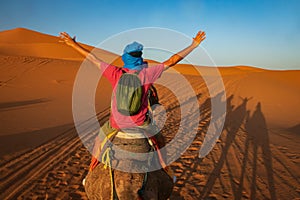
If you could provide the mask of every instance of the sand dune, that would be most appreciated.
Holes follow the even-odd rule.
[[[209,67],[199,67],[201,77],[191,65],[179,65],[175,68],[186,77],[196,93],[201,112],[201,118],[194,141],[184,154],[170,166],[178,177],[171,199],[300,199],[300,164],[299,150],[300,102],[300,70],[288,71],[274,71],[245,66],[219,67],[226,91],[227,109],[225,125],[220,138],[210,153],[203,159],[198,159],[198,153],[210,121],[211,111],[211,101],[218,100],[216,96],[211,97],[201,76],[213,76]],[[75,130],[72,115],[72,91],[76,74],[83,60],[81,56],[70,48],[57,42],[59,38],[25,29],[17,29],[0,32],[0,141],[0,170],[0,199],[87,199],[81,181],[87,173],[90,158],[90,154],[83,145]],[[161,102],[169,114],[162,132],[168,141],[173,140],[180,123],[180,110],[173,94],[167,88],[157,85]],[[101,79],[96,92],[96,109],[100,123],[104,122],[109,115],[110,95],[111,88],[105,79]],[[97,50],[102,59],[109,60],[117,56],[105,50]],[[189,113],[189,117],[185,119],[187,124],[196,117],[191,105],[187,103],[185,108]],[[87,129],[84,136],[86,140],[92,142],[97,130]],[[189,96],[182,96],[188,102]],[[172,82],[177,88],[183,87]],[[117,59],[116,64],[120,65],[121,61]],[[185,127],[185,131],[189,132],[189,127]],[[182,138],[183,143],[189,138]],[[84,47],[92,49],[89,45]],[[169,156],[174,152],[168,152]]]
[[[67,60],[71,60],[82,61],[83,57],[78,53],[74,51],[69,47],[59,42],[59,40],[57,37],[22,28],[16,28],[16,29],[4,31],[0,32],[0,54],[6,55],[21,56],[29,56],[43,58],[50,58]],[[92,50],[97,54],[103,55],[103,59],[111,59],[116,57],[116,55],[110,52],[100,49],[95,49],[89,45],[81,44],[85,49]]]

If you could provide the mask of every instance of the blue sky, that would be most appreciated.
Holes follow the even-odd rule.
[[[0,31],[22,27],[57,36],[60,31],[66,31],[76,36],[79,41],[95,46],[102,41],[111,36],[130,29],[146,27],[161,27],[175,30],[191,37],[200,29],[206,31],[207,39],[203,45],[217,65],[248,65],[271,69],[300,69],[300,0],[183,0],[175,0],[145,1],[141,0],[121,1],[102,0],[92,1],[77,0],[79,1],[37,0],[20,1],[14,0],[0,0]]]

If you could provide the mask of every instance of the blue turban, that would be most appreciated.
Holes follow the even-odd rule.
[[[138,43],[139,42],[134,42],[132,43],[127,45],[124,50],[123,52],[122,59],[124,63],[124,66],[122,67],[132,70],[140,70],[145,67],[145,64],[142,57],[135,57],[130,55],[131,52],[138,52],[143,50],[143,45]]]

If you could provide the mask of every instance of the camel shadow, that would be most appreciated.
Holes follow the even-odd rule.
[[[171,198],[176,200],[185,199],[213,199],[216,195],[224,198],[239,199],[249,198],[252,199],[262,198],[277,199],[276,194],[272,161],[272,156],[266,121],[262,109],[262,105],[258,102],[252,111],[247,108],[253,106],[252,97],[241,97],[229,96],[224,102],[223,93],[220,93],[215,96],[206,98],[200,106],[200,119],[197,133],[193,142],[181,157],[174,162],[171,167],[174,172],[177,179]],[[221,128],[221,136],[214,135],[206,142],[213,147],[208,155],[202,158],[200,150],[205,141],[208,137],[207,133],[210,126],[215,126],[216,131]],[[217,115],[213,116],[212,110],[215,104],[226,102],[226,113],[220,111]],[[225,114],[225,119],[224,128],[217,123]],[[176,110],[181,105],[173,105],[168,111]],[[188,99],[182,105],[189,104],[192,99]],[[196,98],[205,98],[200,93]],[[261,170],[264,170],[263,179],[261,176]],[[259,185],[259,181],[265,182]],[[252,105],[248,105],[250,100]],[[217,144],[214,143],[217,139]]]
[[[241,104],[235,108],[231,104],[230,99],[228,102],[226,119],[223,134],[221,154],[217,159],[216,156],[212,156],[214,163],[214,167],[207,179],[207,181],[201,192],[200,199],[207,199],[216,186],[218,180],[221,185],[224,189],[225,195],[232,195],[234,199],[238,199],[249,198],[245,193],[245,189],[250,195],[250,199],[257,199],[257,186],[258,168],[263,164],[267,176],[268,192],[270,197],[266,198],[276,199],[276,194],[273,175],[272,157],[271,154],[268,132],[266,121],[261,109],[261,103],[257,103],[256,109],[251,117],[250,112],[247,108],[247,103],[252,98],[243,98]],[[231,160],[232,153],[240,152],[241,158],[240,165]],[[223,176],[222,178],[225,169],[227,169],[228,177],[226,180]],[[257,150],[262,149],[262,156]],[[250,151],[252,153],[252,157],[248,156]],[[233,170],[236,168],[240,168],[240,174],[238,170]],[[261,158],[262,162],[258,163]],[[266,197],[266,193],[262,196]],[[252,150],[250,147],[252,144]]]
[[[227,105],[226,116],[223,130],[220,139],[212,151],[206,158],[199,158],[198,153],[205,136],[210,125],[214,120],[212,116],[212,102],[222,101],[222,94],[219,94],[214,97],[207,98],[201,106],[201,120],[199,124],[198,131],[194,141],[184,154],[171,166],[177,178],[171,199],[215,199],[214,195],[217,194],[225,198],[242,199],[246,198],[255,199],[262,197],[276,199],[276,195],[273,171],[271,150],[266,121],[261,108],[261,103],[258,103],[252,115],[250,115],[250,110],[247,110],[248,102],[253,98],[249,97],[241,98],[241,103],[235,106],[232,103],[234,96],[229,96],[226,101]],[[257,188],[257,182],[258,172],[260,168],[264,168],[266,173],[266,187],[263,195],[261,192],[262,188]],[[240,153],[240,158],[235,158],[236,162],[231,161],[232,156]],[[216,117],[221,117],[222,113]],[[259,195],[257,191],[261,191]],[[262,154],[258,151],[261,150]]]
[[[215,163],[214,168],[211,173],[207,179],[207,181],[202,191],[201,192],[201,196],[199,196],[203,199],[207,198],[212,190],[216,182],[216,180],[220,178],[221,171],[225,163],[226,165],[227,163],[227,157],[229,150],[231,146],[235,140],[236,135],[244,120],[247,112],[246,107],[249,100],[248,98],[244,98],[242,104],[241,104],[235,108],[231,105],[231,102],[233,98],[233,96],[232,96],[228,99],[227,104],[227,111],[225,123],[224,127],[223,136],[225,137],[224,142],[225,143],[222,148],[220,157],[216,160],[213,162]],[[231,183],[231,186],[234,187],[234,184]]]

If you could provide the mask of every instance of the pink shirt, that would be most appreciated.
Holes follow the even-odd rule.
[[[119,68],[115,66],[102,62],[100,66],[101,70],[103,70],[103,75],[109,80],[112,85],[114,95],[114,99],[112,99],[111,110],[110,123],[113,128],[127,128],[139,126],[143,124],[146,118],[146,114],[148,111],[148,103],[147,92],[151,84],[153,84],[161,75],[164,70],[164,64],[159,64],[155,66],[147,68],[142,69],[138,75],[140,79],[143,87],[142,105],[140,111],[136,115],[132,116],[127,116],[123,115],[117,111],[116,101],[115,96],[116,88],[118,81],[123,73],[122,69],[128,73],[133,73],[137,70],[129,70],[125,68]]]

